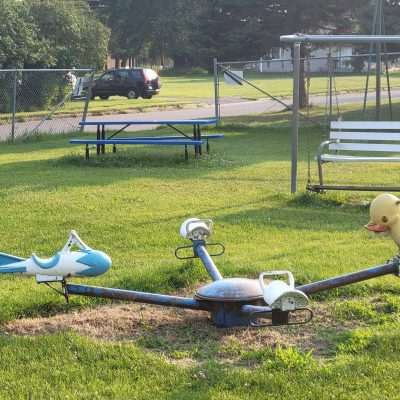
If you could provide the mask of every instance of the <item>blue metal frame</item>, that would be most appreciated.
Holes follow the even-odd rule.
[[[79,122],[79,126],[95,126],[102,125],[106,126],[129,125],[211,125],[217,123],[217,119],[213,118],[208,119],[188,119],[166,120],[129,120],[107,121],[101,120],[83,121]]]
[[[65,284],[64,289],[67,296],[70,294],[115,299],[191,309],[208,311],[214,324],[218,327],[250,326],[259,327],[283,325],[302,324],[311,321],[313,314],[308,308],[291,311],[272,310],[261,297],[248,300],[240,299],[234,301],[222,298],[218,300],[197,298],[190,298],[118,289],[79,285]],[[296,287],[307,294],[311,294],[388,274],[394,274],[399,275],[400,258],[396,258],[385,264],[345,275],[332,278],[325,280]],[[206,248],[207,243],[203,240],[192,240],[193,255],[199,257],[214,282],[224,280],[210,256]],[[291,319],[298,312],[307,312],[303,319],[297,320]]]
[[[94,144],[98,145],[117,144],[141,144],[164,145],[200,145],[204,142],[200,140],[190,140],[176,139],[160,140],[138,139],[129,139],[102,139],[98,140],[92,139],[71,139],[70,142],[72,144]]]
[[[116,152],[116,144],[161,144],[158,142],[178,139],[180,136],[157,137],[123,138],[124,143],[110,141],[116,136],[125,130],[131,125],[164,125],[170,127],[184,137],[192,142],[187,145],[193,145],[195,152],[195,158],[198,158],[202,153],[202,144],[201,126],[206,125],[217,124],[217,119],[213,118],[208,119],[188,119],[166,120],[137,120],[115,121],[94,120],[90,121],[82,121],[78,124],[82,127],[87,126],[96,126],[97,137],[95,141],[78,141],[84,139],[74,139],[69,142],[72,144],[86,144],[86,159],[90,158],[88,144],[95,144],[97,155],[105,153],[105,144],[113,144],[113,152]],[[189,125],[193,126],[193,133],[192,138],[174,125]],[[206,135],[206,149],[208,154],[210,150],[209,139],[216,139],[224,137],[220,134]],[[123,126],[107,137],[106,138],[105,126]],[[169,143],[170,145],[186,145],[186,143]],[[188,159],[187,147],[185,146],[185,158]],[[145,139],[152,142],[143,142]]]

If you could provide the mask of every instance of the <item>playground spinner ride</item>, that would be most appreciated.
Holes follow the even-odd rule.
[[[212,258],[224,254],[224,246],[219,243],[211,243],[207,241],[212,232],[212,221],[192,218],[183,223],[180,230],[181,236],[191,241],[191,245],[178,247],[175,253],[178,259],[199,258],[211,278],[212,282],[200,287],[191,298],[127,290],[63,283],[65,295],[79,295],[115,299],[166,306],[208,311],[212,321],[217,327],[226,328],[241,326],[263,327],[268,326],[303,324],[309,322],[314,314],[308,306],[309,300],[308,295],[385,275],[392,274],[399,276],[400,259],[396,257],[384,264],[352,273],[296,287],[292,273],[288,271],[273,271],[261,273],[258,279],[236,278],[223,278]],[[192,249],[192,255],[183,257],[182,252],[186,249]],[[215,254],[210,254],[207,249],[217,247],[221,249]]]
[[[104,252],[90,248],[79,237],[75,231],[72,232],[64,248],[50,259],[41,259],[34,254],[27,259],[0,252],[0,274],[18,273],[36,277],[37,282],[45,284],[64,296],[68,302],[69,295],[78,295],[121,300],[166,306],[208,311],[214,324],[218,327],[226,328],[240,326],[262,327],[267,326],[302,324],[309,322],[314,315],[309,306],[309,296],[316,293],[389,274],[400,275],[400,259],[398,255],[386,263],[359,271],[300,286],[296,286],[291,272],[285,270],[262,272],[257,279],[237,278],[224,278],[215,264],[212,257],[222,255],[226,248],[220,243],[208,242],[213,225],[211,220],[192,218],[187,220],[181,226],[180,235],[192,243],[177,248],[175,254],[178,259],[188,259],[199,258],[211,278],[212,282],[200,287],[192,297],[184,297],[137,291],[66,283],[68,279],[75,276],[88,277],[101,275],[111,267],[111,259]],[[370,211],[371,221],[366,227],[376,233],[388,232],[400,247],[400,199],[392,195],[382,194],[372,202]],[[62,290],[54,288],[51,283],[61,283]],[[208,253],[210,249],[218,248],[214,254]]]

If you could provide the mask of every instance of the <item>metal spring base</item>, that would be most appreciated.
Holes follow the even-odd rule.
[[[303,308],[292,311],[286,311],[274,310],[268,313],[258,312],[251,314],[250,325],[258,328],[263,327],[295,325],[302,325],[307,323],[311,321],[314,315],[311,309],[307,308]],[[300,319],[297,318],[300,316]]]

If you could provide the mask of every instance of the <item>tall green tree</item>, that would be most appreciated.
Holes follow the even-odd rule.
[[[198,38],[199,46],[198,55],[201,63],[205,66],[209,66],[213,57],[226,60],[244,60],[258,58],[267,52],[270,47],[277,42],[277,36],[278,24],[276,18],[280,16],[276,14],[272,3],[268,1],[258,0],[249,0],[245,2],[238,0],[210,0],[203,9],[200,21],[201,26]]]
[[[163,66],[167,57],[172,58],[177,69],[193,65],[193,55],[197,49],[197,44],[194,39],[198,33],[198,22],[201,15],[202,5],[203,1],[195,0],[166,0],[162,1],[153,1],[149,23],[151,34],[149,38],[150,46],[150,55],[161,60]]]
[[[76,67],[103,67],[107,54],[109,35],[109,31],[95,16],[90,10],[86,1],[79,1],[72,2],[64,0],[34,0],[29,2],[29,12],[38,28],[39,32],[38,36],[41,41],[47,44],[48,49],[48,65],[61,68]]]
[[[85,0],[77,0],[73,2],[66,0],[0,0],[0,67],[74,67],[92,66],[103,67],[106,58],[109,36],[109,31],[95,16],[90,10]]]
[[[16,0],[0,0],[0,68],[22,67],[26,64],[42,63],[46,59],[46,55],[49,50],[48,44],[40,39],[39,34],[39,30],[26,4]]]
[[[206,2],[205,0],[103,0],[103,6],[100,10],[103,20],[111,29],[111,37],[109,49],[111,54],[123,63],[130,57],[156,59],[163,63],[167,57],[172,58],[177,66],[193,65],[193,54],[196,50],[197,44],[193,39],[197,30],[199,11]]]
[[[365,7],[365,0],[353,0],[350,2],[347,0],[300,0],[296,1],[286,0],[282,0],[275,4],[275,17],[279,24],[279,35],[298,33],[319,34],[336,34],[353,33],[357,21],[356,14],[359,9]],[[301,65],[300,94],[300,106],[304,108],[307,104],[307,99],[305,85],[305,81],[304,60]],[[306,46],[302,46],[302,59],[306,56],[309,50]]]
[[[105,24],[111,28],[111,35],[109,45],[109,51],[113,57],[125,63],[128,58],[132,57],[147,56],[148,54],[152,34],[151,29],[151,18],[155,16],[152,12],[153,8],[153,0],[103,0],[104,7],[100,9],[100,14]]]

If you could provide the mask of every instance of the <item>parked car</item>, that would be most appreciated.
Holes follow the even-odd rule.
[[[135,99],[139,97],[146,99],[151,99],[153,95],[158,94],[161,86],[160,78],[154,70],[145,68],[134,68],[132,69],[115,69],[104,72],[101,76],[93,81],[92,88],[92,99],[98,96],[102,99],[107,99],[111,96],[117,95],[121,96],[125,96],[129,99]]]

